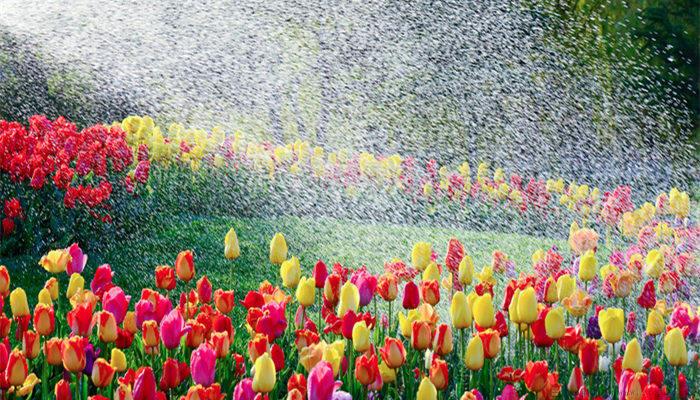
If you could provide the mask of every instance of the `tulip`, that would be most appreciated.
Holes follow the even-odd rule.
[[[236,233],[234,229],[231,227],[225,236],[224,241],[224,254],[226,259],[233,260],[240,256],[240,250],[238,238]]]
[[[448,387],[449,381],[449,375],[448,366],[446,361],[438,358],[433,360],[430,368],[429,373],[430,380],[433,384],[437,390],[443,390]]]
[[[669,330],[664,337],[664,353],[669,363],[673,366],[683,366],[688,364],[688,354],[684,337],[680,328],[676,327]]]
[[[0,338],[7,338],[9,334],[12,322],[13,321],[3,314],[5,313],[0,313]]]
[[[348,311],[358,312],[357,311],[359,307],[360,299],[359,290],[354,284],[348,281],[342,286],[340,293],[340,298],[338,312],[338,316],[342,318]]]
[[[228,356],[231,345],[231,341],[228,332],[213,332],[210,337],[209,342],[211,346],[215,351],[218,359],[222,359]]]
[[[181,382],[178,363],[175,359],[167,358],[163,365],[161,374],[161,378],[159,382],[159,388],[163,391],[167,391],[171,389],[176,388]]]
[[[585,315],[592,304],[592,300],[585,291],[581,290],[576,290],[572,295],[564,299],[562,303],[569,313],[574,317],[579,318]]]
[[[5,265],[0,265],[0,297],[6,297],[10,292],[10,282],[11,282],[9,273]]]
[[[137,370],[133,387],[133,400],[151,400],[156,398],[156,392],[157,390],[155,376],[151,367],[142,367]]]
[[[91,377],[92,381],[95,386],[99,388],[103,388],[107,386],[111,383],[113,378],[116,371],[114,367],[111,366],[109,362],[108,362],[102,358],[99,358],[94,362]]]
[[[69,276],[75,273],[82,273],[86,265],[88,258],[83,252],[77,243],[73,243],[68,249],[66,249],[70,257],[70,261],[66,267],[66,271]]]
[[[85,282],[84,278],[79,273],[73,273],[70,277],[68,286],[66,292],[66,297],[69,299],[73,297],[73,296],[84,288]]]
[[[40,344],[40,337],[35,331],[29,330],[23,333],[22,338],[22,347],[23,353],[27,359],[33,359],[37,357],[41,349]]]
[[[465,354],[465,361],[466,367],[470,370],[475,371],[479,370],[483,367],[484,363],[484,348],[483,343],[480,336],[474,336],[468,343],[467,348]]]
[[[155,282],[157,288],[169,291],[174,289],[176,285],[175,274],[175,270],[168,266],[163,265],[161,266],[157,266],[155,270]]]
[[[128,311],[125,315],[123,323],[124,329],[133,334],[137,332],[138,330],[136,323],[136,319],[135,312],[131,311]]]
[[[190,366],[192,379],[195,384],[199,384],[203,386],[210,386],[214,381],[216,361],[216,352],[209,344],[203,343],[192,352],[190,359]]]
[[[420,286],[421,292],[421,296],[424,302],[434,306],[439,302],[440,298],[440,293],[439,284],[437,280],[431,280],[427,281],[423,281]]]
[[[55,320],[54,311],[52,306],[48,306],[44,304],[37,304],[34,310],[33,324],[38,334],[44,336],[48,336],[52,334],[54,330],[55,326]]]
[[[576,281],[574,277],[568,274],[562,274],[557,280],[557,295],[559,302],[573,294],[576,288]]]
[[[179,309],[176,308],[172,310],[162,319],[160,327],[160,338],[167,349],[176,349],[180,344],[181,338],[190,330],[186,328],[184,319]]]
[[[50,338],[44,342],[43,352],[44,352],[46,362],[50,365],[57,366],[62,364],[61,351],[63,339],[57,338]]]
[[[658,310],[652,309],[648,315],[646,329],[646,334],[650,336],[656,336],[660,334],[664,331],[666,326],[663,316]]]
[[[345,351],[345,341],[342,340],[338,340],[328,345],[323,349],[322,360],[328,362],[332,367],[335,376],[337,376],[340,370],[341,362],[343,359]]]
[[[396,381],[396,370],[389,367],[384,363],[380,363],[378,367],[382,382],[388,384]]]
[[[487,294],[477,297],[474,301],[472,307],[472,311],[474,319],[477,325],[481,328],[488,328],[492,327],[495,323],[495,313],[491,295],[487,293]]]
[[[624,355],[622,363],[622,368],[631,370],[635,372],[640,372],[642,369],[643,359],[642,354],[642,350],[640,345],[636,338],[634,338],[627,344]]]
[[[267,336],[263,334],[256,334],[248,343],[248,354],[251,361],[253,363],[263,354],[268,351],[268,344],[269,344]]]
[[[547,314],[545,318],[545,328],[547,336],[552,339],[557,340],[564,336],[565,330],[566,329],[563,309],[561,307],[557,307],[550,310]]]
[[[382,358],[384,362],[389,368],[394,369],[400,368],[404,364],[406,360],[406,351],[402,342],[399,339],[387,337],[385,339],[385,345],[380,349],[380,353]]]
[[[57,400],[72,400],[72,395],[70,386],[70,382],[64,379],[60,379],[56,384],[54,390],[54,395]]]
[[[71,260],[71,256],[67,251],[63,250],[51,250],[48,254],[41,257],[39,263],[47,272],[57,274],[66,271],[67,265]]]
[[[552,277],[549,277],[545,283],[544,295],[544,299],[545,303],[552,304],[558,300],[558,295],[557,290],[556,283]]]
[[[322,361],[314,366],[310,371],[307,383],[307,396],[308,400],[332,400],[336,389],[336,384],[333,371],[329,363]]]
[[[328,270],[326,265],[320,258],[314,266],[312,274],[317,289],[321,289],[324,288],[325,282],[329,275]]]
[[[432,334],[430,325],[424,321],[415,321],[412,325],[411,341],[411,345],[414,349],[419,350],[423,350],[427,349],[430,345],[432,340]]]
[[[293,256],[288,260],[283,261],[280,266],[280,273],[284,286],[288,288],[295,288],[298,284],[301,277],[301,272],[300,263],[297,257]]]
[[[645,266],[644,271],[650,278],[658,279],[661,274],[664,270],[665,264],[664,256],[663,252],[658,249],[653,249],[647,253],[645,261]]]
[[[114,392],[114,400],[133,400],[133,398],[131,386],[127,385],[128,384],[119,383],[118,387],[117,388]]]
[[[578,393],[580,389],[584,386],[583,378],[581,368],[577,367],[574,367],[571,372],[570,378],[567,385],[567,388],[570,393]]]
[[[377,290],[380,296],[386,301],[390,302],[396,299],[398,295],[398,280],[395,275],[389,272],[387,272],[379,277],[378,281]]]
[[[422,275],[422,281],[429,281],[433,280],[438,281],[440,280],[440,271],[438,268],[437,264],[434,262],[430,262],[423,272]]]
[[[465,286],[471,285],[473,279],[474,271],[474,264],[472,259],[470,255],[465,255],[461,261],[459,265],[458,274],[458,279],[461,284]]]
[[[411,253],[411,257],[413,266],[420,271],[424,271],[431,261],[432,251],[430,243],[424,242],[417,242],[414,246]]]
[[[522,321],[518,314],[518,304],[521,292],[520,288],[514,290],[512,297],[508,306],[509,319],[514,323],[518,324],[522,323]]]
[[[354,350],[360,352],[364,352],[368,350],[371,345],[370,340],[370,331],[365,321],[360,321],[355,323],[352,330],[352,339]]]
[[[500,351],[501,345],[501,341],[500,337],[499,332],[493,329],[486,329],[478,333],[478,336],[481,340],[484,350],[484,358],[491,359],[496,357]]]
[[[49,293],[50,297],[52,301],[56,301],[58,299],[59,291],[59,285],[58,281],[55,277],[51,277],[46,281],[43,289],[46,289]]]
[[[175,270],[178,278],[184,282],[188,282],[195,277],[195,269],[193,257],[193,252],[190,250],[185,250],[178,253],[175,263]]]
[[[30,315],[29,307],[25,291],[21,288],[15,288],[10,294],[10,302],[12,315],[16,318]]]
[[[110,365],[118,372],[122,372],[126,371],[127,367],[127,363],[125,354],[119,349],[115,348],[111,352]]]
[[[458,291],[453,295],[450,307],[450,314],[452,322],[454,328],[459,329],[464,329],[470,327],[472,322],[472,314],[468,302],[467,297],[464,292]]]
[[[272,391],[276,382],[276,372],[274,362],[268,353],[263,353],[255,362],[254,367],[255,373],[253,379],[253,383],[252,387],[255,392],[260,393],[268,393]]]
[[[310,278],[302,277],[296,290],[296,297],[298,302],[304,307],[308,307],[314,304],[315,300],[315,282],[314,278]]]
[[[526,365],[524,376],[524,382],[528,390],[535,393],[540,392],[544,389],[547,383],[548,373],[548,365],[546,361],[535,361],[537,362],[528,361]]]
[[[578,275],[580,280],[584,282],[590,281],[595,278],[597,270],[597,260],[593,251],[594,250],[588,250],[580,257],[579,264],[579,268]]]
[[[652,309],[656,304],[656,300],[654,282],[653,280],[648,280],[645,284],[642,291],[637,299],[637,303],[642,307],[646,309]]]
[[[115,286],[105,291],[102,297],[102,305],[104,310],[110,312],[114,317],[117,324],[121,324],[124,320],[128,309],[131,297],[126,295],[120,287]]]
[[[235,305],[234,298],[234,290],[225,291],[221,289],[217,289],[214,293],[214,303],[218,311],[223,314],[229,314],[232,310]]]
[[[15,349],[9,355],[5,372],[5,381],[11,386],[18,386],[25,382],[28,372],[28,367],[26,357],[19,349]]]
[[[113,276],[113,272],[108,264],[104,264],[96,268],[92,281],[90,283],[90,289],[96,296],[101,297],[105,291],[109,289],[114,286],[112,280]]]
[[[521,291],[520,295],[518,299],[517,308],[517,313],[519,318],[522,323],[529,324],[533,323],[537,318],[538,313],[537,308],[537,300],[535,291],[533,287],[529,286]]]
[[[153,348],[159,345],[160,343],[158,324],[155,320],[148,320],[143,322],[142,327],[142,336],[144,347],[149,348]]]
[[[428,377],[424,377],[419,385],[417,396],[417,400],[437,400],[437,389]]]
[[[67,317],[67,321],[73,334],[88,337],[90,336],[93,327],[92,323],[93,319],[93,304],[89,302],[85,302],[77,305],[74,309],[68,312]]]
[[[413,281],[408,281],[404,288],[403,300],[402,304],[403,308],[407,310],[411,310],[417,308],[420,302],[420,297],[419,290],[417,286]]]
[[[375,382],[375,380],[379,377],[379,373],[377,356],[374,354],[362,354],[355,361],[355,377],[362,385],[367,386]]]
[[[608,343],[616,343],[621,339],[624,332],[624,310],[617,308],[609,308],[607,309],[601,310],[598,316],[600,330],[603,337]]]
[[[287,259],[287,255],[288,249],[286,241],[284,235],[281,233],[276,233],[272,239],[270,245],[270,250],[269,259],[272,264],[279,265]]]
[[[580,360],[581,368],[584,374],[588,375],[592,375],[598,371],[599,354],[598,343],[595,339],[583,339],[580,344],[578,350],[578,355]]]
[[[338,304],[340,293],[340,289],[341,277],[337,274],[333,273],[328,276],[325,281],[323,291],[323,296],[325,301],[334,306]]]
[[[105,343],[112,343],[116,341],[117,337],[117,325],[116,320],[114,316],[111,312],[107,311],[102,311],[97,313],[95,317],[97,321],[98,333],[99,340]]]
[[[87,339],[79,336],[74,336],[63,341],[61,354],[64,368],[70,372],[76,373],[81,371],[85,368],[86,362],[85,346]]]
[[[444,324],[440,324],[437,328],[433,340],[433,352],[440,356],[444,356],[450,353],[453,349],[453,338],[452,331],[449,325]]]
[[[204,275],[197,281],[196,286],[198,298],[200,302],[205,303],[210,303],[212,296],[212,286],[206,275]]]

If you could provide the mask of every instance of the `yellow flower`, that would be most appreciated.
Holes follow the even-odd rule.
[[[483,295],[478,297],[474,300],[472,313],[475,321],[481,328],[489,328],[493,326],[495,322],[494,308],[491,295],[487,293]]]
[[[493,276],[493,268],[490,266],[484,266],[481,271],[478,275],[478,278],[482,283],[495,284],[496,282]]]
[[[600,269],[600,274],[603,281],[604,281],[606,277],[610,274],[615,274],[619,271],[618,267],[612,264],[608,264],[606,265]]]
[[[268,352],[264,353],[255,361],[254,366],[255,373],[254,374],[252,386],[253,390],[258,393],[268,393],[272,391],[276,382],[276,372],[274,363]]]
[[[41,380],[33,373],[29,374],[25,380],[22,384],[20,388],[17,390],[16,395],[20,397],[27,397],[31,396],[33,389],[37,384],[41,383]]]
[[[323,350],[322,360],[330,363],[334,372],[334,376],[337,376],[339,372],[342,359],[343,359],[345,351],[345,340],[338,340],[326,346]]]
[[[557,283],[557,296],[560,301],[572,295],[576,288],[576,281],[574,277],[568,274],[564,274],[558,278]]]
[[[663,315],[659,311],[652,309],[647,317],[646,334],[650,336],[655,336],[660,334],[664,331],[666,327]]]
[[[359,321],[353,326],[352,333],[352,339],[354,350],[360,352],[364,352],[368,350],[371,344],[370,341],[370,331],[365,322],[366,321]]]
[[[287,257],[288,247],[285,238],[283,234],[278,232],[274,236],[270,244],[270,262],[273,264],[279,265],[285,261]]]
[[[599,316],[599,325],[603,338],[609,343],[615,343],[621,340],[624,330],[624,310],[617,308],[608,308],[600,311]]]
[[[533,323],[537,318],[538,311],[537,308],[537,300],[535,291],[533,287],[529,286],[527,288],[521,291],[518,301],[517,306],[517,312],[518,316],[522,323],[529,324]]]
[[[232,227],[227,233],[224,240],[224,246],[225,244],[224,252],[225,258],[231,260],[235,259],[240,256],[240,250],[238,238],[235,231]]]
[[[45,305],[52,306],[53,304],[49,290],[45,288],[43,288],[39,291],[38,298],[38,302]]]
[[[677,188],[672,188],[669,194],[669,204],[671,212],[675,214],[679,218],[684,218],[688,216],[689,210],[689,197],[688,193],[684,192],[680,192]]]
[[[395,381],[396,381],[396,374],[395,370],[390,368],[383,362],[382,361],[379,365],[379,369],[382,379],[383,383],[391,383]]]
[[[121,372],[126,371],[127,367],[127,363],[125,354],[121,350],[117,348],[112,348],[111,355],[110,364],[117,372]]]
[[[623,370],[630,369],[636,372],[641,372],[643,364],[642,350],[640,345],[636,338],[634,338],[627,344],[622,362],[622,366]]]
[[[418,313],[414,310],[410,310],[406,316],[403,312],[399,312],[399,327],[402,335],[406,338],[411,338],[412,330],[412,323],[418,319]]]
[[[597,262],[594,252],[591,250],[587,250],[580,258],[578,275],[580,280],[585,282],[594,279],[596,274]]]
[[[425,270],[432,260],[431,259],[432,251],[430,243],[424,242],[417,242],[414,246],[412,250],[411,255],[412,263],[414,267],[421,271]]]
[[[664,353],[669,363],[674,366],[685,366],[688,362],[688,355],[684,337],[680,328],[674,328],[667,332],[664,338]]]
[[[67,265],[71,260],[69,253],[64,250],[52,250],[46,255],[42,256],[39,263],[45,270],[51,273],[58,273],[65,272]]]
[[[657,279],[661,274],[664,270],[665,261],[663,252],[658,249],[653,249],[648,252],[645,261],[645,273],[650,277]]]
[[[77,293],[82,290],[83,290],[85,282],[84,278],[78,273],[73,273],[70,277],[68,287],[66,293],[66,297],[70,299]]]
[[[30,315],[29,307],[25,291],[21,288],[15,288],[10,294],[10,302],[12,315],[15,317],[21,317]]]
[[[424,270],[422,276],[422,280],[425,281],[430,281],[434,280],[439,281],[440,279],[440,272],[435,262],[430,262],[426,268]]]
[[[359,291],[357,287],[352,283],[350,281],[346,281],[344,285],[341,288],[340,295],[340,299],[338,311],[338,315],[342,317],[350,310],[357,312],[359,305],[360,300],[359,295]]]
[[[545,318],[545,328],[547,336],[551,338],[556,340],[563,337],[566,328],[563,309],[561,307],[557,307],[550,310],[547,314]]]
[[[296,292],[296,296],[297,300],[302,306],[307,307],[311,306],[315,300],[315,279],[313,278],[302,277],[297,288]]]
[[[470,306],[469,306],[467,297],[464,292],[458,291],[453,296],[450,308],[450,314],[453,326],[457,329],[462,329],[470,327],[472,322],[472,316]]]
[[[433,384],[428,377],[424,377],[421,382],[418,389],[417,396],[417,400],[437,400],[437,392],[436,388]]]
[[[472,338],[468,343],[467,348],[465,354],[464,359],[466,367],[470,370],[475,371],[479,370],[483,367],[484,363],[484,351],[483,344],[481,338],[477,335]]]
[[[518,324],[522,323],[522,321],[518,314],[518,304],[521,292],[520,288],[516,288],[509,304],[508,311],[510,320],[515,323]]]
[[[459,265],[458,275],[459,281],[463,285],[471,285],[473,279],[474,271],[474,264],[472,259],[470,255],[465,254]]]
[[[301,276],[301,272],[300,263],[297,257],[293,256],[288,260],[286,260],[281,263],[280,270],[280,275],[282,279],[284,286],[288,288],[296,288],[299,283]]]

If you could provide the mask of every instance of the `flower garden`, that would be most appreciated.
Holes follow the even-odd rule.
[[[68,120],[33,116],[27,123],[0,121],[0,193],[3,197],[0,281],[0,337],[0,388],[3,398],[23,397],[69,399],[347,399],[351,398],[484,399],[691,399],[700,392],[700,321],[697,204],[685,190],[661,187],[654,198],[636,198],[630,186],[599,188],[562,179],[521,176],[484,163],[462,161],[450,166],[405,156],[331,151],[299,141],[280,147],[216,128],[209,132],[174,124],[164,129],[150,118],[133,116],[112,125],[95,125],[80,130]],[[269,227],[275,234],[247,234],[263,218],[305,226],[323,236],[318,220],[340,221],[328,229],[349,237],[353,263],[338,260],[340,238],[321,250],[289,226]],[[372,250],[359,247],[365,230],[356,226],[367,219],[379,224],[415,225],[410,241],[391,244],[385,229]],[[143,226],[162,225],[187,215],[164,246],[149,245]],[[207,243],[199,251],[183,232],[189,224]],[[476,245],[464,230],[495,232]],[[224,218],[233,214],[249,221],[237,229]],[[508,247],[518,240],[528,241],[525,250]],[[512,235],[534,231],[536,239]],[[118,269],[106,262],[114,258],[123,265]],[[216,220],[225,229],[206,226]],[[500,247],[485,252],[486,243]]]

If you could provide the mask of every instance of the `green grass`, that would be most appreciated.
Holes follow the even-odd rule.
[[[418,241],[430,241],[442,259],[449,239],[455,237],[461,241],[474,259],[477,270],[490,263],[492,253],[496,248],[504,251],[521,268],[529,267],[531,254],[538,248],[547,248],[554,244],[563,248],[564,241],[525,235],[466,231],[457,229],[379,224],[367,224],[329,219],[305,219],[286,217],[264,219],[254,218],[184,218],[173,220],[153,221],[160,227],[142,235],[140,240],[118,243],[105,250],[96,249],[88,252],[88,268],[85,274],[88,285],[95,267],[104,263],[110,264],[115,273],[114,281],[136,297],[143,287],[154,287],[153,269],[158,265],[172,265],[178,252],[187,248],[194,250],[197,278],[206,273],[215,288],[222,287],[235,289],[237,299],[242,299],[246,291],[257,287],[260,282],[266,279],[276,284],[280,283],[278,268],[268,261],[269,242],[275,232],[284,232],[289,248],[289,254],[300,257],[303,271],[309,274],[318,258],[323,259],[329,267],[336,262],[355,268],[365,264],[372,272],[382,271],[384,262],[397,257],[409,262],[412,245]],[[31,303],[45,280],[51,277],[37,263],[41,255],[35,254],[0,260],[10,271],[13,287],[24,286]],[[234,227],[240,240],[241,255],[236,261],[226,260],[223,255],[223,238],[230,227]],[[63,274],[62,283],[68,279]]]

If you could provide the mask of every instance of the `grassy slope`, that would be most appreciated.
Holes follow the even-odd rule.
[[[153,270],[156,265],[172,264],[178,252],[184,249],[194,249],[197,275],[207,274],[215,289],[221,286],[235,289],[241,299],[244,292],[256,287],[263,279],[279,282],[278,269],[268,262],[269,241],[277,230],[285,234],[289,247],[289,254],[299,256],[304,271],[309,272],[318,258],[323,259],[330,267],[335,261],[354,268],[363,264],[373,271],[381,271],[386,260],[396,257],[409,261],[411,248],[416,241],[429,241],[443,258],[447,242],[452,237],[459,238],[474,258],[477,268],[489,263],[492,251],[498,248],[510,256],[519,267],[529,265],[530,255],[538,248],[546,248],[554,244],[562,246],[564,242],[530,236],[485,232],[474,232],[431,227],[366,224],[328,219],[304,219],[286,217],[270,219],[205,218],[160,221],[161,228],[137,242],[122,243],[103,252],[90,252],[86,277],[91,277],[95,266],[108,262],[115,272],[115,281],[133,295],[138,295],[141,288],[154,285]],[[10,270],[13,287],[21,286],[25,288],[31,301],[35,299],[39,286],[50,276],[37,265],[38,255],[1,260]],[[240,242],[241,257],[233,262],[223,258],[223,238],[230,227],[236,228]]]

